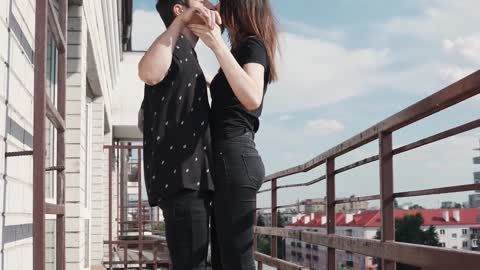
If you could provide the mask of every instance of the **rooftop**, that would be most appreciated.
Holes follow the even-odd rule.
[[[415,215],[419,212],[424,219],[424,226],[474,225],[480,225],[480,208],[473,208],[469,209],[465,209],[430,209],[408,210],[395,210],[395,219],[400,219],[407,215]],[[381,226],[381,212],[378,210],[374,211],[367,211],[357,214],[346,214],[342,213],[336,215],[336,226],[343,227],[374,227],[376,228]],[[310,213],[302,216],[292,223],[288,224],[288,226],[314,227],[326,227],[326,215],[313,214],[314,218],[312,220]],[[454,210],[459,212],[460,219],[458,222],[454,217]],[[448,212],[448,222],[444,217],[444,212]],[[349,222],[347,222],[347,216],[349,215]]]

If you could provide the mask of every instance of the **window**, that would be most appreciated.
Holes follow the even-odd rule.
[[[298,245],[296,246],[301,248],[302,246],[303,245],[299,242],[296,244]]]
[[[352,252],[348,252],[347,250],[346,255],[346,260],[349,261],[353,261],[353,253]]]
[[[318,261],[319,257],[316,255],[314,255],[313,258],[314,261]]]
[[[353,230],[352,229],[348,229],[345,231],[346,235],[347,236],[352,237],[353,235]]]
[[[445,230],[443,229],[440,230],[440,235],[445,235]]]
[[[309,254],[307,254],[306,257],[309,261],[311,259],[311,255]]]
[[[311,244],[306,244],[306,248],[309,249],[311,249]]]
[[[295,242],[293,240],[291,243],[292,248],[293,247],[295,247]]]
[[[478,246],[478,240],[477,239],[473,239],[472,242],[472,247],[477,248]]]
[[[313,245],[313,250],[318,250],[318,246],[317,245]]]
[[[453,233],[452,236],[452,238],[456,239],[457,238],[457,234],[455,233]]]
[[[58,52],[51,32],[48,32],[47,41],[46,88],[47,98],[56,106],[57,96],[56,98],[57,90],[57,67],[58,59],[57,61]],[[45,162],[45,167],[51,167],[56,166],[56,131],[52,123],[46,118],[46,127]],[[51,199],[55,199],[55,185],[57,172],[55,171],[47,171],[45,175],[45,197]]]
[[[446,246],[444,242],[441,242],[440,245],[441,247],[445,247]]]
[[[468,248],[468,241],[463,241],[462,247],[464,248]]]
[[[292,256],[296,256],[296,252],[295,251],[291,251],[291,254]]]
[[[462,233],[463,235],[467,235],[468,234],[468,230],[466,229],[462,229]]]
[[[452,249],[458,249],[458,247],[457,246],[453,246]]]

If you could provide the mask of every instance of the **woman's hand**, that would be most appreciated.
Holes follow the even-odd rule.
[[[221,30],[219,25],[215,23],[215,24],[212,30],[208,27],[204,25],[196,24],[192,24],[187,27],[197,36],[215,53],[216,53],[226,48],[226,45],[222,37]]]
[[[216,12],[209,9],[205,7],[192,7],[185,10],[180,16],[179,14],[179,19],[186,25],[193,23],[198,24],[205,24],[208,28],[213,29],[216,24],[221,24],[221,20],[220,15]]]

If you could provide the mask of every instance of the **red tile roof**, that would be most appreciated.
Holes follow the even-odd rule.
[[[480,208],[473,208],[469,209],[430,209],[408,210],[395,210],[395,218],[399,219],[407,215],[413,215],[420,213],[424,220],[424,226],[470,225],[480,224]],[[336,214],[336,226],[361,227],[381,227],[381,216],[380,211],[366,211],[359,214],[354,214],[352,222],[346,223],[346,218],[347,214]],[[294,223],[289,224],[289,226],[318,227],[325,227],[326,224],[321,225],[321,220],[323,215],[315,214],[314,219],[305,224],[306,217],[311,215],[305,215],[300,218]],[[453,217],[454,210],[458,210],[460,213],[460,221],[456,221]],[[449,216],[449,222],[445,221],[443,217],[443,212],[448,210]]]

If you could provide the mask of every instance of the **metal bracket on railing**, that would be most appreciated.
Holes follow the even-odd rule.
[[[5,153],[5,157],[16,157],[25,156],[29,156],[33,155],[33,151],[19,151],[17,152],[9,152]]]

